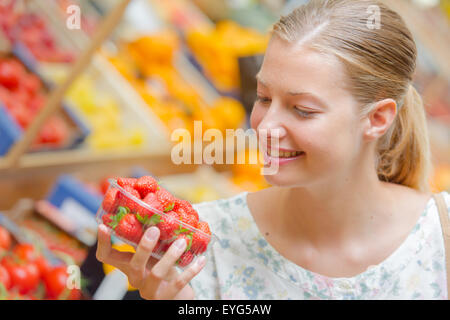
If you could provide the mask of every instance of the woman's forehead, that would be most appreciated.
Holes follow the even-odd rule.
[[[292,92],[303,92],[307,90],[312,90],[316,91],[325,88],[331,88],[341,84],[345,79],[345,74],[343,64],[335,57],[330,55],[326,55],[307,47],[300,47],[280,39],[271,41],[267,49],[261,69],[257,75],[257,79],[259,83],[269,88],[273,88],[278,87],[287,93]]]

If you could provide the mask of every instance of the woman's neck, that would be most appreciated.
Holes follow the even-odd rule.
[[[349,177],[345,179],[339,178],[335,184],[329,182],[325,185],[317,185],[304,187],[284,188],[276,187],[273,191],[279,199],[279,214],[274,222],[280,229],[284,231],[287,237],[299,237],[318,246],[329,245],[331,241],[336,244],[340,242],[344,243],[363,236],[393,216],[395,201],[395,195],[390,192],[391,188],[390,184],[379,181],[377,176],[365,174],[354,177]]]

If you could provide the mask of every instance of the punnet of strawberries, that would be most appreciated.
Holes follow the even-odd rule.
[[[150,176],[145,176],[138,178],[124,178],[110,179],[110,184],[97,215],[97,220],[112,229],[117,237],[132,245],[138,244],[146,229],[152,226],[158,227],[160,231],[160,237],[152,255],[158,259],[169,247],[172,242],[183,237],[187,243],[187,248],[177,262],[178,267],[184,267],[191,263],[196,256],[204,253],[211,241],[211,233],[208,223],[200,220],[197,212],[188,201],[177,198],[159,184],[157,180]]]

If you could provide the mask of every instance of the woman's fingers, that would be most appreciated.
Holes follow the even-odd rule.
[[[201,256],[190,266],[180,274],[180,275],[170,282],[163,294],[164,295],[163,299],[171,299],[176,298],[177,294],[186,287],[191,280],[202,270],[205,264],[206,260],[204,256]]]
[[[157,243],[160,234],[159,229],[155,227],[150,227],[152,228],[147,229],[142,238],[137,248],[135,253],[132,258],[129,265],[130,271],[128,276],[130,281],[133,286],[138,287],[140,283],[145,276],[146,272],[147,264],[151,255],[152,251]]]
[[[185,249],[187,244],[185,239],[178,239],[171,245],[169,249],[164,255],[154,266],[147,277],[144,281],[143,287],[141,291],[141,295],[146,299],[155,299],[157,290],[163,280],[167,280],[167,276],[168,276],[175,263],[183,253]]]
[[[121,252],[116,250],[111,247],[111,236],[109,228],[102,224],[98,225],[98,241],[96,255],[97,259],[102,262],[111,265],[120,269],[123,271],[124,267],[128,264],[132,257],[134,253],[126,252]]]

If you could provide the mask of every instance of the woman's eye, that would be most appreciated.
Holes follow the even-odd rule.
[[[295,109],[294,107],[295,110],[301,117],[306,118],[311,118],[314,114],[314,112],[308,112],[300,109],[296,107]]]
[[[271,102],[271,99],[266,97],[257,96],[256,101],[259,102],[264,103],[262,104],[267,104]]]

